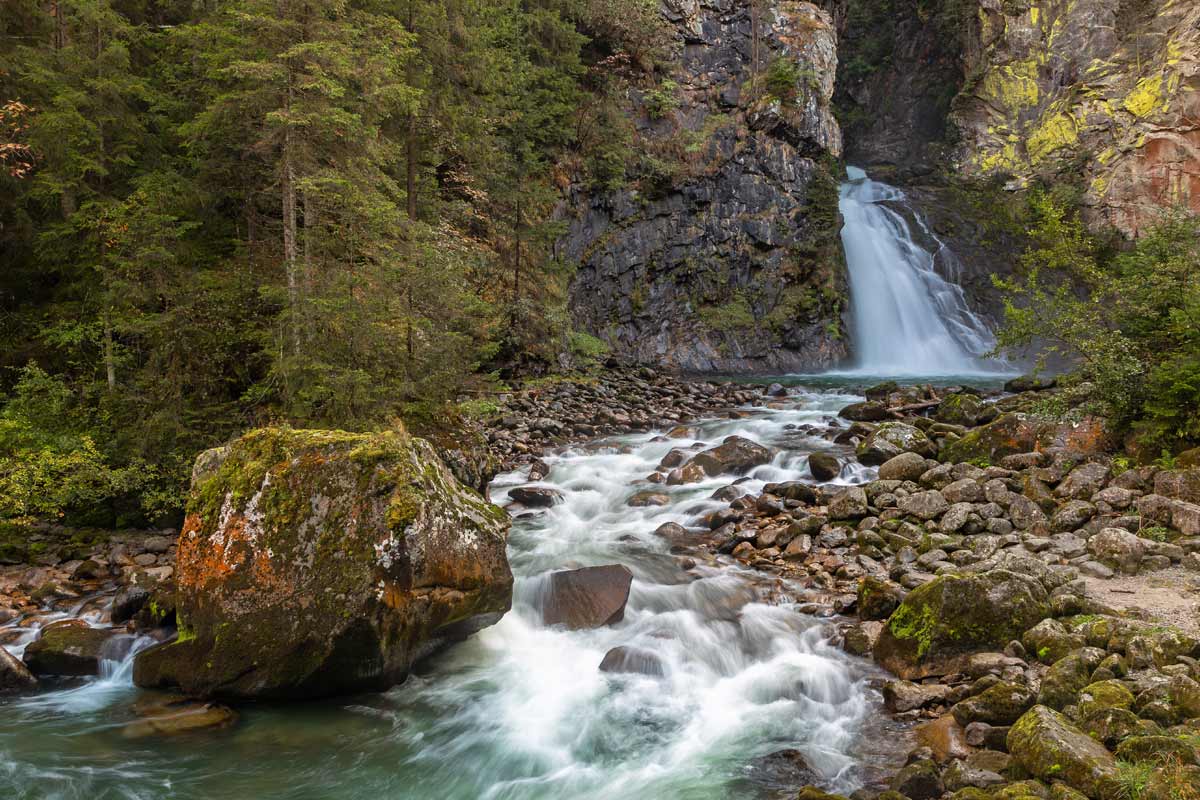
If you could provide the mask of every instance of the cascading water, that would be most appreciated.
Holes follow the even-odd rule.
[[[803,425],[823,429],[855,395],[814,391],[773,408],[747,409],[745,417],[699,423],[683,441],[649,433],[616,437],[546,458],[552,469],[544,484],[562,492],[563,502],[543,512],[516,514],[508,548],[516,582],[513,610],[498,624],[434,658],[404,684],[384,694],[327,703],[243,709],[241,723],[229,730],[172,739],[124,739],[136,694],[123,667],[83,687],[0,701],[0,795],[15,798],[172,798],[247,797],[294,800],[380,797],[419,800],[653,797],[701,799],[794,797],[798,781],[848,791],[902,762],[906,739],[893,730],[869,681],[882,673],[830,644],[829,624],[798,611],[806,591],[772,576],[727,564],[700,565],[686,572],[655,529],[667,521],[696,526],[704,514],[728,505],[710,495],[736,478],[716,478],[678,487],[645,482],[668,450],[697,443],[710,446],[735,433],[780,448],[774,462],[757,468],[737,485],[754,494],[768,481],[810,480],[807,454],[835,446]],[[542,624],[539,603],[546,574],[556,569],[615,563],[628,565],[635,577],[623,622],[595,630],[571,631]],[[652,653],[662,665],[661,675],[603,673],[598,666],[610,648],[623,645]],[[809,772],[779,774],[761,766],[763,758],[779,751],[798,751]],[[664,506],[630,507],[630,496],[649,487],[669,497]],[[527,477],[516,472],[498,478],[491,492],[498,502]],[[850,463],[839,482],[869,480],[873,471]]]
[[[844,219],[842,237],[850,280],[853,335],[857,354],[857,372],[874,375],[963,375],[995,371],[981,358],[995,343],[986,325],[968,308],[961,288],[938,273],[936,265],[939,254],[954,264],[952,255],[918,218],[926,236],[935,241],[942,252],[933,254],[916,243],[906,218],[885,203],[904,201],[905,196],[899,189],[871,180],[861,168],[847,167],[848,181],[841,186],[839,206]]]

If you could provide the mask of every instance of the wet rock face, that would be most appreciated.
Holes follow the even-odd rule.
[[[397,430],[371,435],[340,432],[262,429],[234,442],[193,487],[176,563],[178,640],[140,652],[135,663],[135,683],[146,688],[179,688],[189,695],[252,699],[299,699],[386,687],[403,679],[413,662],[440,646],[497,621],[511,605],[512,578],[505,555],[507,519],[503,512],[457,482],[428,443]]]
[[[568,230],[557,245],[560,255],[579,266],[569,294],[576,325],[607,341],[623,362],[662,365],[685,371],[736,373],[809,370],[829,366],[847,355],[841,315],[846,305],[845,272],[841,251],[835,159],[841,153],[841,134],[830,107],[837,64],[836,37],[829,14],[808,3],[773,0],[759,4],[758,67],[750,62],[756,49],[749,4],[709,2],[666,3],[665,15],[675,28],[676,41],[670,90],[671,106],[665,112],[650,101],[660,93],[633,92],[628,111],[638,128],[637,148],[655,156],[658,168],[625,175],[619,186],[599,190],[578,184],[568,192]],[[776,63],[784,66],[772,74],[795,75],[794,86],[767,88],[765,74]]]
[[[1195,123],[1200,106],[1200,71],[1193,56],[1200,47],[1200,5],[1176,0],[1151,0],[1137,4],[1111,0],[1036,0],[1032,4],[1016,5],[981,0],[979,22],[965,51],[965,74],[973,77],[955,100],[952,122],[959,134],[954,160],[965,175],[1012,176],[1019,186],[1034,178],[1082,170],[1086,194],[1084,200],[1094,221],[1114,225],[1128,235],[1137,235],[1165,208],[1179,205],[1200,211],[1200,128]]]
[[[33,675],[86,676],[98,674],[101,660],[106,650],[106,646],[118,633],[112,628],[92,628],[81,620],[73,619],[51,624],[45,628],[39,638],[27,646],[24,655],[25,664]]]

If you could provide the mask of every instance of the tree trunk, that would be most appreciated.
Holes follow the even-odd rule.
[[[114,336],[110,312],[105,312],[103,319],[103,333],[104,337],[103,346],[104,351],[103,356],[105,366],[107,387],[109,392],[115,391],[116,385],[116,373],[114,347]]]
[[[298,356],[300,340],[298,283],[297,278],[297,223],[295,177],[292,148],[292,136],[289,119],[285,134],[281,183],[283,227],[283,242],[291,332],[292,354]],[[290,112],[292,90],[289,84],[287,106],[286,111]]]

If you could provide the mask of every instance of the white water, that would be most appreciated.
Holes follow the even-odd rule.
[[[553,456],[546,484],[563,492],[565,502],[547,511],[516,516],[508,550],[517,581],[513,610],[502,621],[434,659],[422,672],[388,693],[328,704],[246,709],[236,728],[174,740],[124,740],[120,733],[136,694],[125,670],[74,688],[0,703],[0,795],[18,798],[202,798],[221,796],[272,799],[384,797],[516,799],[650,797],[701,799],[794,796],[795,788],[763,781],[755,760],[781,749],[799,749],[814,774],[810,780],[848,792],[903,758],[904,738],[890,731],[878,696],[867,682],[881,673],[830,644],[830,624],[796,610],[805,590],[735,565],[701,567],[687,573],[653,530],[667,520],[693,526],[702,514],[727,505],[708,497],[735,477],[676,487],[654,486],[643,481],[671,448],[715,444],[734,433],[781,448],[775,461],[754,471],[740,486],[755,493],[768,481],[808,479],[807,453],[834,448],[826,440],[800,431],[797,426],[836,424],[835,411],[858,397],[830,392],[805,394],[776,409],[756,409],[745,419],[708,421],[683,440],[644,434],[620,437]],[[635,576],[624,621],[606,629],[574,632],[542,625],[537,602],[547,573],[570,566],[625,563]],[[600,672],[597,667],[607,650],[621,644],[654,652],[666,669],[661,677]],[[664,507],[630,508],[625,499],[646,487],[667,492],[671,502]],[[516,472],[496,479],[492,498],[500,503],[525,476]],[[872,473],[854,464],[844,472],[841,482],[865,481]]]
[[[841,186],[839,206],[844,219],[842,237],[850,279],[852,320],[858,372],[874,375],[901,376],[964,375],[995,372],[998,366],[981,358],[996,342],[985,324],[968,308],[956,274],[942,276],[936,268],[939,257],[950,271],[957,271],[957,260],[918,216],[917,221],[926,237],[937,243],[939,250],[932,254],[915,242],[907,220],[885,203],[905,200],[900,189],[871,180],[862,169],[847,167],[848,181]]]

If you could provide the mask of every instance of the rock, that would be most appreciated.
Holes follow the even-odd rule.
[[[1071,500],[1061,505],[1050,520],[1054,530],[1067,532],[1076,530],[1088,522],[1096,513],[1096,507],[1087,501],[1077,500]]]
[[[886,708],[893,713],[898,713],[923,708],[932,704],[944,702],[949,691],[949,687],[940,684],[920,685],[907,681],[900,680],[887,682],[884,686],[882,692]]]
[[[866,576],[860,581],[857,592],[857,607],[859,617],[864,620],[883,620],[888,618],[899,606],[905,595],[903,588],[896,583],[871,576]]]
[[[1133,736],[1122,741],[1116,748],[1115,755],[1119,761],[1131,763],[1151,763],[1161,766],[1186,764],[1197,765],[1197,753],[1194,744],[1175,737],[1150,735],[1152,736]]]
[[[830,500],[828,506],[830,519],[858,519],[868,515],[868,501],[865,491],[859,486],[844,487],[837,491]]]
[[[932,456],[934,451],[933,443],[919,429],[907,424],[898,422],[884,422],[876,427],[857,448],[857,457],[860,462],[867,465],[882,465],[899,454],[909,452],[925,456]]]
[[[852,655],[863,656],[869,656],[872,652],[882,630],[884,623],[877,621],[865,621],[850,626],[844,631],[843,640],[843,649]]]
[[[983,489],[978,482],[972,479],[966,478],[949,483],[940,490],[946,501],[953,504],[962,503],[969,503],[973,504],[985,502],[985,498]]]
[[[141,651],[134,660],[134,683],[145,688],[177,688],[192,696],[244,699],[299,699],[384,688],[404,679],[413,663],[437,648],[496,622],[511,606],[512,576],[506,560],[507,515],[456,480],[428,443],[395,429],[376,434],[261,428],[234,442],[204,480],[192,487],[176,560],[177,640]]]
[[[932,749],[934,759],[940,763],[952,758],[965,758],[973,751],[973,747],[969,745],[963,729],[951,715],[947,714],[917,727],[914,732],[919,745]]]
[[[1003,457],[1054,448],[1064,448],[1082,455],[1101,455],[1109,449],[1110,438],[1101,420],[1087,418],[1078,423],[1057,423],[1018,413],[1006,413],[986,425],[973,429],[956,441],[947,443],[938,455],[939,460],[946,462],[998,463]]]
[[[654,676],[665,676],[665,668],[657,655],[645,650],[624,646],[618,646],[609,650],[605,655],[599,666],[600,671],[604,672],[625,673],[633,673]]]
[[[1062,715],[1044,706],[1035,706],[1017,721],[1008,734],[1007,743],[1009,752],[1030,774],[1047,781],[1063,781],[1094,800],[1117,800],[1120,792],[1116,760],[1103,746],[1075,727]]]
[[[886,402],[868,401],[848,405],[840,410],[838,416],[852,421],[869,422],[877,422],[889,419],[891,415]]]
[[[787,389],[782,384],[776,383],[771,383],[764,392],[767,396],[775,398],[782,398],[787,396]]]
[[[1176,529],[1186,537],[1200,536],[1200,505],[1151,493],[1141,498],[1137,502],[1138,512],[1144,517],[1154,522]]]
[[[916,761],[902,768],[894,777],[891,784],[891,789],[912,800],[934,800],[942,795],[944,788],[940,773],[936,765],[932,760],[926,759]]]
[[[1086,717],[1097,711],[1113,709],[1127,710],[1132,708],[1135,699],[1132,693],[1119,681],[1110,679],[1088,684],[1082,689],[1078,691],[1075,701],[1080,715]]]
[[[81,620],[73,619],[50,624],[43,629],[39,637],[27,646],[24,653],[24,661],[30,672],[38,676],[50,675],[63,676],[89,676],[98,674],[107,643],[115,637],[118,632],[110,628],[92,628]]]
[[[227,707],[211,703],[201,703],[180,698],[150,707],[138,708],[141,718],[123,726],[121,732],[125,739],[139,739],[155,736],[171,736],[203,730],[226,728],[235,724],[238,718],[236,712]]]
[[[670,504],[670,496],[666,494],[647,490],[635,493],[625,503],[631,507],[660,507]]]
[[[898,676],[909,680],[953,672],[975,651],[1001,648],[1049,614],[1048,596],[1042,584],[1034,578],[1002,570],[995,570],[987,573],[939,576],[909,593],[889,619],[875,649],[876,662]]]
[[[1185,469],[1165,470],[1155,473],[1154,482],[1154,493],[1159,495],[1193,504],[1200,504],[1200,469],[1196,468]]]
[[[900,500],[898,504],[899,510],[924,521],[935,519],[945,513],[949,506],[944,496],[938,491],[930,490],[921,492],[916,492]]]
[[[1009,725],[1017,721],[1036,702],[1037,694],[1026,686],[1002,681],[991,686],[979,694],[955,704],[951,712],[957,722],[964,727],[972,723],[981,722],[993,725]]]
[[[113,597],[111,612],[113,624],[121,624],[134,618],[142,609],[150,598],[150,591],[139,585],[128,585]]]
[[[1064,624],[1054,619],[1045,619],[1025,633],[1021,640],[1027,652],[1034,655],[1042,663],[1049,665],[1054,663],[1076,649],[1084,646],[1085,640],[1083,636],[1069,632]]]
[[[1079,694],[1091,681],[1092,674],[1104,657],[1104,651],[1096,648],[1081,648],[1055,661],[1043,678],[1038,694],[1038,703],[1056,709],[1062,709],[1079,701]]]
[[[1004,777],[994,772],[969,765],[966,760],[955,760],[943,772],[942,777],[946,792],[955,792],[968,787],[983,789],[1002,785],[1007,783]]]
[[[1096,462],[1089,462],[1074,468],[1055,489],[1055,496],[1066,499],[1087,500],[1103,489],[1111,474],[1111,470],[1107,465]]]
[[[1146,541],[1124,529],[1111,527],[1104,529],[1087,541],[1088,552],[1104,564],[1127,574],[1136,574],[1139,565],[1146,554]]]
[[[927,461],[925,457],[915,452],[898,454],[884,463],[879,468],[879,480],[917,481],[927,470]]]
[[[842,466],[837,457],[829,453],[815,452],[809,456],[808,465],[812,476],[818,481],[829,481],[837,478],[841,471]]]
[[[561,624],[572,630],[595,628],[617,623],[623,619],[633,574],[623,565],[609,565],[555,572],[550,575],[543,603],[543,620],[546,625]]]
[[[689,463],[678,468],[671,470],[667,477],[666,482],[668,486],[681,485],[703,481],[707,476],[702,466],[696,463]]]
[[[729,473],[742,474],[758,466],[769,463],[775,457],[772,450],[741,436],[730,436],[725,439],[721,445],[704,451],[694,456],[690,463],[696,465],[711,477]]]
[[[965,393],[956,393],[944,398],[935,413],[935,420],[943,423],[973,427],[984,424],[991,421],[997,417],[999,412],[994,405],[984,402],[974,395]]]
[[[1017,377],[1006,381],[1003,387],[1005,392],[1020,393],[1034,391],[1044,391],[1054,388],[1057,384],[1057,379],[1050,377],[1041,377],[1030,374]]]
[[[562,494],[556,489],[544,487],[515,487],[510,489],[508,493],[510,499],[525,506],[533,508],[541,508],[550,507],[563,502]]]
[[[18,659],[2,646],[0,646],[0,695],[8,693],[29,691],[35,689],[38,684],[37,679],[22,661]]]

